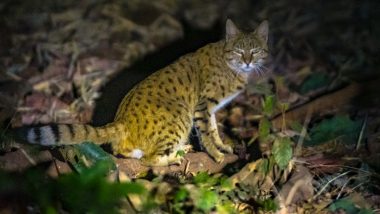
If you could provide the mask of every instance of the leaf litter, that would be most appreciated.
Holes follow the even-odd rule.
[[[2,20],[9,31],[5,36],[1,44],[7,47],[0,51],[0,121],[15,127],[40,123],[87,123],[91,121],[93,111],[102,86],[124,68],[129,66],[146,55],[181,37],[183,33],[181,17],[193,27],[203,29],[224,21],[225,17],[240,17],[235,20],[253,26],[263,19],[269,19],[271,26],[271,58],[264,78],[252,77],[252,82],[247,91],[218,113],[219,130],[225,141],[232,142],[240,149],[239,155],[230,157],[224,164],[216,164],[206,154],[190,153],[184,158],[188,161],[180,166],[153,169],[154,179],[149,179],[152,171],[134,160],[116,159],[91,146],[84,146],[81,153],[67,151],[63,161],[49,166],[45,172],[53,177],[75,170],[81,174],[97,175],[100,179],[102,174],[114,173],[113,182],[137,179],[150,193],[138,191],[140,195],[131,196],[126,192],[117,192],[130,200],[125,201],[114,198],[106,191],[99,189],[99,197],[108,197],[116,200],[119,207],[132,212],[147,210],[178,212],[185,210],[222,213],[247,212],[316,213],[338,212],[353,213],[372,213],[379,210],[379,168],[378,163],[379,151],[379,100],[370,88],[377,85],[379,67],[376,62],[379,46],[375,26],[380,19],[374,13],[377,3],[368,1],[358,5],[352,1],[338,1],[324,5],[312,1],[298,2],[290,8],[288,0],[262,2],[248,11],[252,4],[244,0],[228,3],[222,0],[214,2],[204,1],[185,2],[186,8],[175,2],[162,0],[154,3],[133,1],[126,3],[116,1],[111,3],[86,1],[78,7],[71,1],[53,6],[45,3],[45,8],[28,11],[30,7],[27,3],[18,9],[9,3],[0,6],[5,15],[14,13],[11,19]],[[23,173],[24,169],[51,161],[52,156],[42,156],[21,147],[14,151],[5,149],[1,169],[8,171],[19,170]],[[79,189],[90,188],[74,177],[58,180],[60,187],[70,189],[73,184]],[[235,188],[226,190],[214,180],[222,179],[219,175],[228,175]],[[203,170],[217,174],[205,178],[206,185],[202,186],[196,182]],[[34,209],[55,209],[42,201],[36,201]],[[105,159],[116,163],[116,169],[97,165]],[[80,206],[69,201],[61,201],[65,209]],[[290,160],[290,156],[298,143],[302,151]],[[118,187],[105,185],[102,180],[93,180],[94,184],[112,189]],[[40,192],[41,199],[52,193]],[[138,16],[139,11],[145,11],[146,17]],[[90,165],[95,166],[92,172],[86,170]],[[210,16],[204,16],[204,11],[208,11]],[[228,163],[228,169],[221,170]],[[1,175],[1,181],[8,176]],[[87,210],[96,210],[94,206]],[[49,181],[53,187],[54,181]]]

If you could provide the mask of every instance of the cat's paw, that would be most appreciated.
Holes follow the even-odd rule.
[[[214,156],[215,161],[218,163],[222,163],[224,161],[224,157],[225,158],[223,153],[221,153],[216,156]]]
[[[230,154],[234,153],[233,152],[233,148],[229,145],[224,144],[224,145],[221,149],[226,152]]]
[[[184,146],[183,151],[186,153],[190,152],[191,150],[192,152],[192,145],[188,144],[187,144],[185,145]]]
[[[179,157],[175,159],[171,160],[170,165],[181,165],[185,158],[182,156],[180,157]]]
[[[177,165],[181,165],[184,159],[184,156],[180,155],[177,154],[177,153],[173,153],[169,155],[165,155],[158,158],[158,164],[156,164],[160,166]]]

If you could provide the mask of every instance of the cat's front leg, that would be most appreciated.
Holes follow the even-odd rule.
[[[216,118],[214,113],[212,113],[209,119],[210,120],[209,125],[209,130],[213,139],[213,143],[219,148],[229,153],[233,153],[233,150],[231,146],[223,143],[223,142],[221,139],[218,131]]]
[[[232,148],[230,146],[223,144],[223,143],[219,136],[215,116],[211,111],[213,109],[214,105],[206,100],[202,100],[197,107],[195,112],[194,119],[195,125],[198,130],[200,134],[201,142],[204,147],[209,154],[218,162],[222,162],[224,159],[224,154],[220,152],[218,148],[219,148],[228,152],[232,152]]]

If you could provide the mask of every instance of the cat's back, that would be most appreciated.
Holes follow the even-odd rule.
[[[141,116],[145,117],[149,114],[156,114],[163,110],[168,111],[179,111],[175,108],[180,108],[184,106],[194,106],[196,102],[196,95],[199,89],[199,64],[203,54],[208,48],[210,44],[199,49],[195,52],[189,53],[179,58],[175,61],[165,67],[158,70],[136,85],[129,91],[120,104],[116,115],[115,120],[124,120],[128,118],[129,123],[130,122],[136,121],[129,118],[133,117],[137,118]]]

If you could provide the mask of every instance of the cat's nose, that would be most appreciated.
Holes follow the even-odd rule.
[[[250,64],[251,60],[252,59],[250,54],[244,53],[243,57],[243,61],[246,65],[247,63],[247,66]]]

